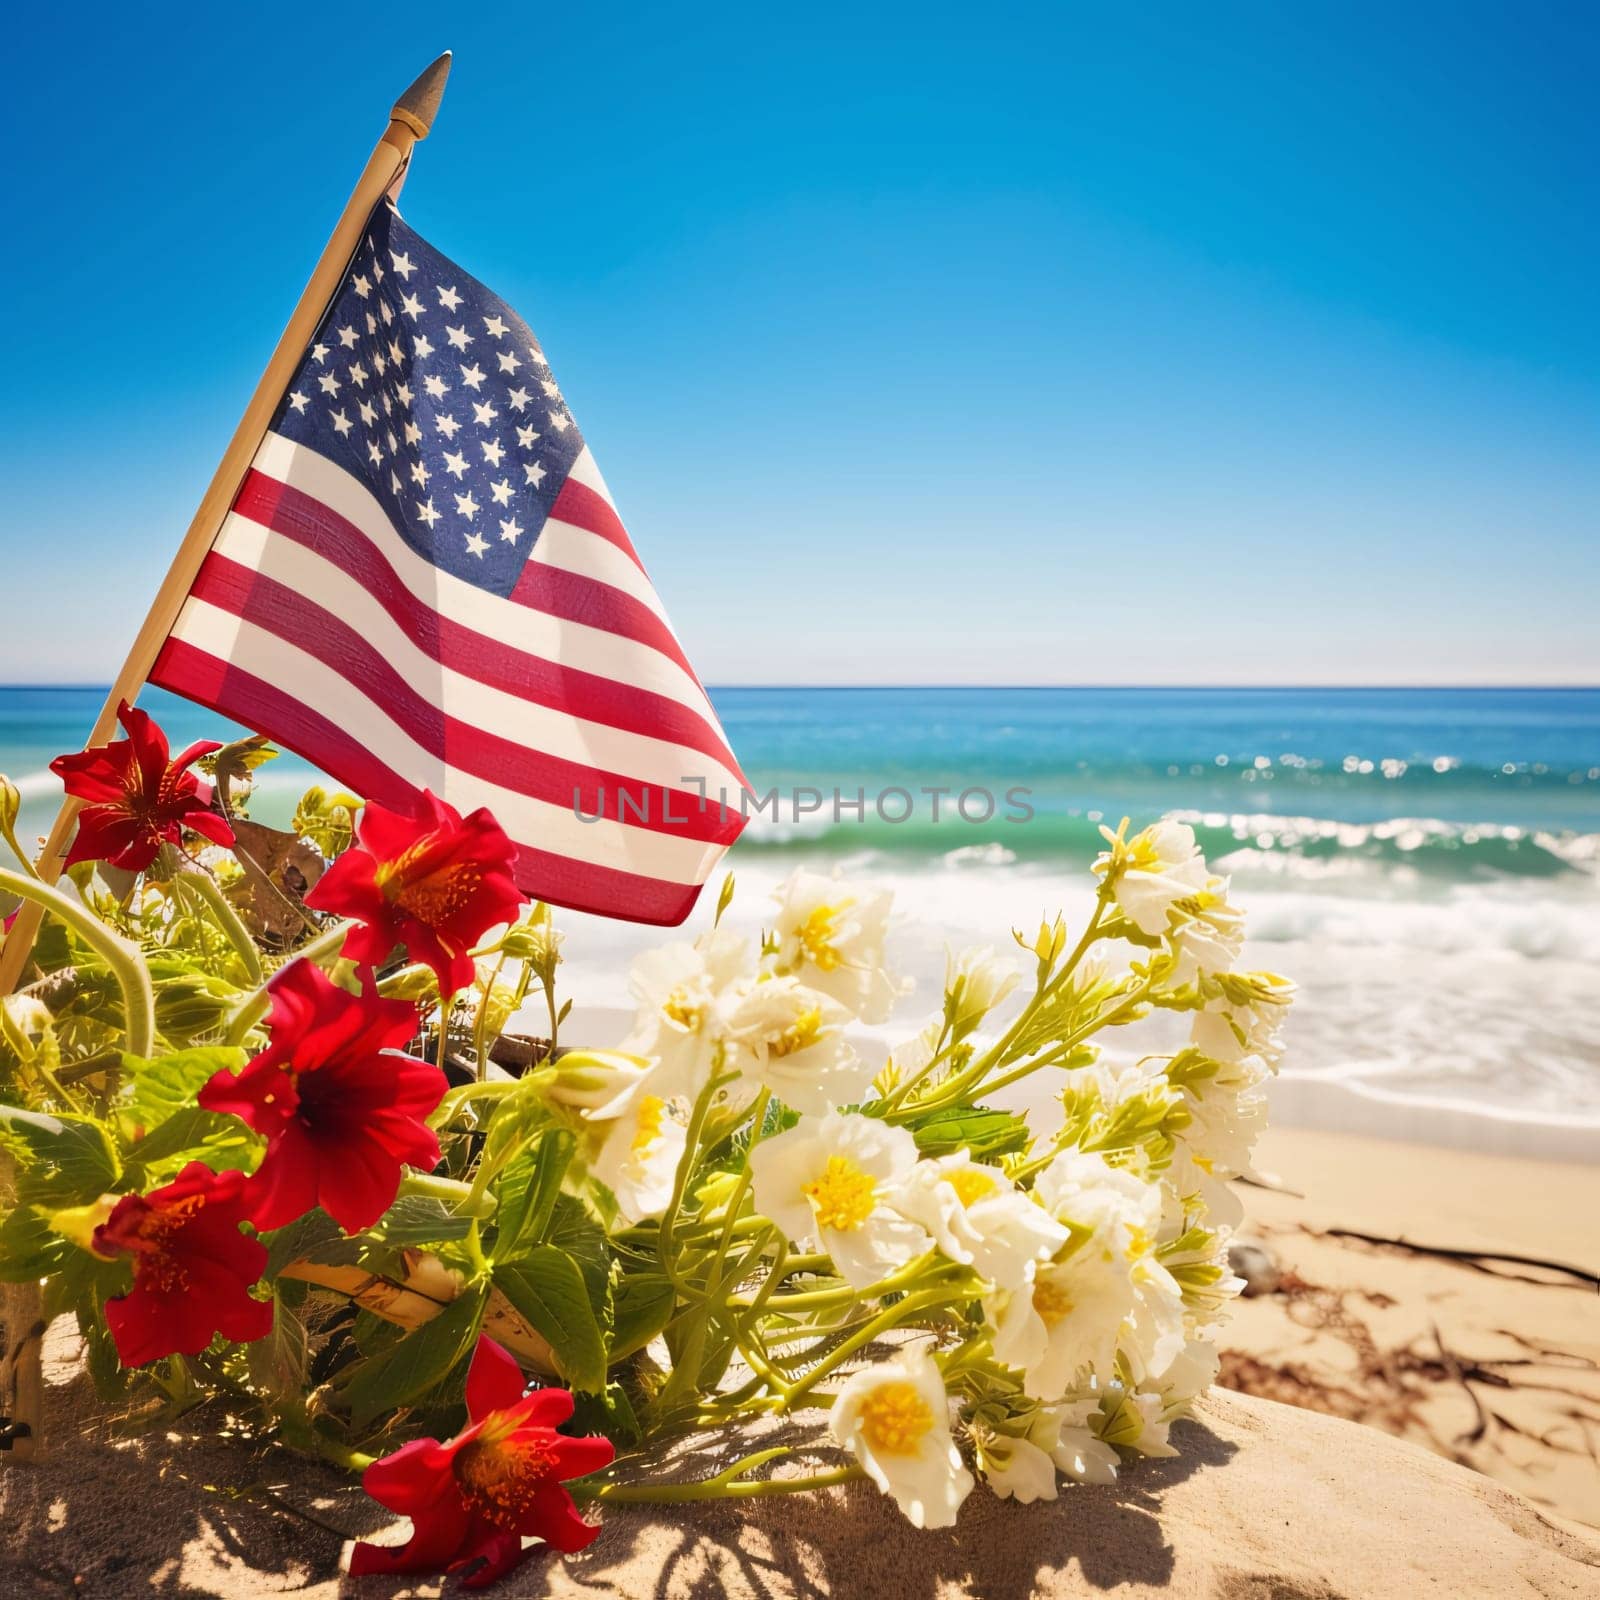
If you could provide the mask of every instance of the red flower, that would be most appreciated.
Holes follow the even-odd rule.
[[[312,908],[352,918],[363,924],[346,937],[343,955],[356,961],[376,964],[386,960],[398,943],[405,943],[412,957],[434,969],[442,996],[471,986],[475,970],[467,953],[489,928],[517,917],[523,898],[510,874],[517,850],[485,807],[465,818],[430,792],[421,793],[414,817],[368,803],[362,811],[357,844],[338,857],[305,900]]]
[[[197,741],[171,761],[167,737],[149,715],[122,702],[116,715],[129,737],[76,754],[59,756],[51,764],[51,770],[62,779],[67,793],[87,802],[81,810],[78,831],[65,865],[96,859],[130,871],[142,871],[155,859],[163,843],[177,843],[186,827],[223,846],[234,844],[234,833],[225,820],[209,809],[211,790],[187,770],[196,759],[222,748],[216,741]]]
[[[314,964],[300,959],[279,972],[270,983],[269,1045],[237,1074],[222,1069],[199,1091],[198,1103],[208,1110],[236,1115],[269,1140],[266,1153],[246,1195],[252,1219],[263,1230],[284,1225],[319,1205],[349,1233],[371,1226],[394,1201],[406,1162],[430,1171],[440,1158],[439,1142],[424,1120],[445,1094],[448,1082],[437,1068],[400,1052],[418,1031],[415,1006],[378,997],[370,980],[359,998],[334,985]]]
[[[614,1447],[603,1436],[573,1437],[556,1431],[575,1409],[571,1394],[551,1387],[524,1396],[525,1379],[513,1357],[486,1335],[478,1343],[465,1387],[470,1426],[447,1444],[430,1438],[415,1441],[366,1468],[365,1490],[388,1509],[412,1518],[412,1538],[401,1548],[358,1543],[351,1555],[350,1574],[457,1571],[481,1557],[486,1565],[464,1581],[466,1587],[482,1587],[505,1575],[523,1558],[522,1537],[534,1535],[567,1554],[584,1548],[599,1534],[598,1526],[584,1521],[561,1481],[584,1476],[611,1463]]]
[[[201,1161],[190,1162],[173,1182],[146,1194],[124,1195],[92,1236],[92,1247],[100,1256],[133,1255],[133,1287],[129,1293],[106,1302],[106,1319],[124,1367],[135,1367],[175,1353],[193,1354],[204,1350],[217,1331],[235,1341],[252,1341],[270,1332],[273,1319],[272,1303],[251,1298],[248,1291],[266,1269],[267,1251],[257,1240],[240,1235],[239,1224],[247,1219],[242,1198],[247,1176],[239,1171],[214,1172]]]

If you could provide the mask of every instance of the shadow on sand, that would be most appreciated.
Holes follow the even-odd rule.
[[[1175,1563],[1159,1519],[1163,1494],[1176,1483],[1225,1463],[1236,1448],[1196,1421],[1174,1431],[1179,1457],[1137,1463],[1112,1487],[1066,1487],[1055,1505],[1022,1507],[977,1490],[950,1532],[918,1532],[870,1485],[760,1501],[610,1508],[604,1535],[586,1553],[554,1564],[536,1554],[494,1591],[501,1596],[627,1596],[631,1600],[703,1600],[732,1595],[778,1600],[867,1595],[923,1600],[954,1592],[1015,1600],[1037,1593],[1165,1584]],[[70,1358],[69,1338],[46,1361],[50,1453],[36,1466],[0,1468],[0,1592],[8,1597],[243,1596],[289,1593],[385,1600],[440,1593],[438,1580],[340,1579],[340,1555],[345,1539],[375,1536],[392,1543],[405,1532],[336,1469],[281,1451],[263,1451],[227,1437],[227,1416],[214,1406],[190,1414],[166,1434],[123,1436]],[[700,1441],[676,1458],[672,1475],[707,1476],[753,1447],[743,1434]],[[774,1442],[807,1442],[816,1434],[795,1429],[772,1436]]]

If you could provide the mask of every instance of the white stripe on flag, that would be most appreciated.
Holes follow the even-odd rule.
[[[412,686],[426,685],[426,697],[447,715],[552,756],[653,785],[683,790],[688,778],[703,778],[711,795],[721,788],[734,796],[740,787],[737,776],[702,752],[659,738],[615,728],[541,705],[444,666],[414,642],[378,600],[333,561],[236,513],[230,513],[214,548],[220,555],[303,595],[351,627]],[[515,621],[533,613],[498,602],[515,613]]]
[[[255,457],[255,469],[316,499],[356,528],[376,547],[419,601],[453,620],[535,655],[671,698],[717,728],[721,727],[701,687],[678,663],[649,646],[606,630],[559,618],[499,598],[436,567],[412,550],[394,531],[382,507],[364,486],[325,456],[270,432]]]
[[[463,812],[487,805],[514,842],[567,856],[578,862],[608,867],[687,885],[702,883],[724,847],[616,821],[615,796],[607,796],[607,818],[590,823],[580,821],[571,806],[551,804],[457,769],[425,749],[382,708],[330,666],[265,629],[191,596],[186,602],[172,637],[279,687],[340,728],[359,732],[360,743],[393,771],[404,773],[417,788],[428,787]]]

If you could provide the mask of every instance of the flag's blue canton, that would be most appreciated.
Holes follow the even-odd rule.
[[[275,431],[335,461],[371,490],[406,543],[432,564],[502,596],[512,591],[583,442],[530,330],[509,306],[427,244],[385,203],[375,213],[348,273],[272,425]]]

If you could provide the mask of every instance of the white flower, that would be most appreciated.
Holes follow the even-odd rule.
[[[851,1015],[834,1000],[789,978],[776,977],[753,984],[727,1015],[728,1063],[754,1084],[768,1088],[785,1103],[802,1112],[820,1116],[842,1104],[859,1102],[875,1075],[872,1065],[861,1061],[842,1033]]]
[[[1206,887],[1193,897],[1199,904],[1193,916],[1172,930],[1172,941],[1176,962],[1168,980],[1174,988],[1195,981],[1203,973],[1230,972],[1244,943],[1244,916],[1227,898],[1229,884],[1227,878],[1212,878]]]
[[[1158,936],[1166,932],[1172,906],[1206,888],[1211,877],[1188,824],[1161,820],[1126,840],[1104,828],[1100,830],[1113,848],[1096,859],[1094,872],[1109,875],[1113,898],[1124,915],[1146,935]]]
[[[1053,1217],[1073,1230],[1073,1242],[1051,1260],[1034,1266],[1031,1278],[1016,1292],[988,1297],[984,1308],[993,1328],[996,1359],[1023,1372],[1025,1393],[1045,1400],[1059,1398],[1082,1374],[1109,1375],[1120,1351],[1137,1376],[1158,1375],[1179,1355],[1185,1341],[1181,1287],[1153,1253],[1162,1213],[1162,1188],[1108,1162],[1098,1154],[1067,1149],[1055,1157],[1036,1179],[1035,1194]]]
[[[1191,1043],[1214,1059],[1235,1064],[1253,1055],[1275,1069],[1283,1053],[1279,1035],[1295,992],[1295,984],[1270,972],[1216,975],[1221,994],[1195,1015],[1191,1030]]]
[[[997,954],[990,946],[976,946],[963,951],[959,956],[947,955],[945,983],[946,1009],[953,1030],[958,1037],[970,1032],[984,1016],[1008,996],[1020,980],[1020,974],[1014,964]]]
[[[1051,1408],[1049,1413],[1056,1427],[1056,1437],[1049,1450],[1055,1465],[1060,1471],[1078,1482],[1108,1484],[1116,1481],[1119,1459],[1114,1448],[1096,1436],[1088,1424],[1099,1408],[1099,1396],[1092,1395],[1088,1398]]]
[[[794,1127],[754,1145],[749,1158],[756,1208],[796,1241],[818,1240],[845,1281],[864,1290],[927,1251],[931,1243],[926,1231],[896,1210],[906,1178],[917,1161],[915,1141],[907,1131],[863,1115],[832,1112],[821,1118],[803,1116]]]
[[[892,900],[890,893],[853,891],[834,878],[799,869],[773,894],[780,907],[774,925],[777,972],[796,976],[802,983],[835,999],[865,1022],[884,1022],[904,987],[884,967],[884,946]]]
[[[630,985],[639,1007],[632,1033],[621,1048],[626,1052],[654,1058],[659,1064],[659,1083],[665,1092],[695,1098],[715,1069],[726,1038],[728,1014],[737,1002],[740,985],[754,975],[754,967],[747,941],[730,931],[715,929],[691,943],[679,941],[643,953],[633,965]]]
[[[872,1480],[894,1500],[916,1528],[941,1528],[953,1525],[960,1506],[975,1484],[950,1434],[948,1399],[938,1367],[924,1350],[905,1350],[891,1360],[864,1369],[843,1382],[830,1416],[830,1428],[837,1441],[855,1454]]]
[[[1025,1394],[1044,1400],[1058,1400],[1084,1373],[1103,1374],[1113,1370],[1119,1339],[1135,1305],[1134,1286],[1126,1257],[1091,1239],[1060,1260],[1039,1264],[1019,1290],[985,1297],[984,1312],[994,1331],[993,1348],[997,1360],[1022,1372]]]
[[[1038,1200],[1057,1220],[1082,1229],[1098,1231],[1117,1226],[1152,1233],[1159,1222],[1160,1200],[1157,1188],[1125,1168],[1114,1166],[1101,1154],[1068,1148],[1056,1155],[1037,1176],[1034,1192]]]
[[[1020,1288],[1031,1263],[1050,1257],[1066,1243],[1069,1231],[1019,1189],[999,1168],[975,1162],[967,1150],[940,1158],[919,1160],[908,1178],[898,1209],[927,1229],[942,1252],[953,1261],[971,1266],[998,1288]]]
[[[1177,1138],[1177,1145],[1203,1173],[1218,1179],[1229,1179],[1249,1171],[1253,1146],[1266,1127],[1268,1111],[1267,1070],[1252,1058],[1236,1063],[1220,1063],[1212,1077],[1184,1082],[1184,1096],[1190,1119]]]
[[[1130,1449],[1149,1457],[1170,1457],[1179,1453],[1168,1444],[1169,1421],[1164,1418],[1162,1400],[1158,1394],[1129,1391],[1117,1382],[1108,1384],[1098,1413],[1093,1419],[1094,1432],[1108,1445]]]
[[[1214,1383],[1221,1365],[1217,1348],[1208,1341],[1191,1339],[1164,1375],[1159,1387],[1163,1420],[1170,1422],[1187,1413],[1195,1401]]]
[[[605,1108],[605,1117],[586,1112],[602,1131],[600,1147],[591,1164],[591,1174],[613,1192],[623,1221],[631,1223],[662,1212],[671,1200],[677,1169],[686,1145],[686,1124],[673,1102],[651,1091],[652,1083],[647,1080],[622,1099]]]
[[[985,1480],[1000,1498],[1013,1498],[1022,1504],[1057,1498],[1056,1467],[1049,1450],[1034,1442],[1031,1428],[1026,1436],[995,1434],[984,1439],[978,1452],[978,1464]]]

